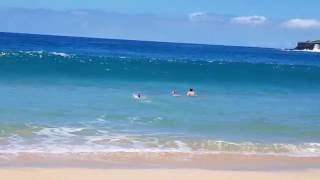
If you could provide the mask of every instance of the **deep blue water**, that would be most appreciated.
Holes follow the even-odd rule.
[[[278,49],[184,44],[118,40],[0,33],[0,152],[42,152],[123,151],[127,150],[148,151],[185,151],[281,153],[316,155],[320,155],[320,53],[288,51]],[[188,88],[194,88],[198,97],[185,97]],[[132,99],[132,94],[140,92],[144,97],[140,100]],[[176,98],[169,95],[172,90],[176,90],[181,96]]]

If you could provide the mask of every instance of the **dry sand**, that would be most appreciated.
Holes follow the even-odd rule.
[[[98,169],[64,168],[8,168],[4,169],[0,169],[0,179],[3,180],[108,180],[112,179],[121,180],[195,180],[254,180],[320,180],[320,170],[290,171],[214,171],[209,170],[187,169],[119,169]]]

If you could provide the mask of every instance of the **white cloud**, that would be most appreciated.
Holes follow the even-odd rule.
[[[199,11],[201,12],[194,12],[189,14],[189,21],[194,22],[208,22],[218,24],[223,24],[229,21],[229,16],[225,15],[218,14],[212,13],[203,12]]]
[[[207,21],[209,20],[209,16],[208,13],[204,12],[196,12],[189,14],[189,20],[192,21],[197,21],[195,22],[203,21]]]
[[[319,20],[311,19],[301,19],[297,18],[295,19],[291,19],[287,21],[282,24],[283,26],[288,28],[305,29],[316,28],[320,27],[320,22]]]
[[[231,21],[233,23],[240,24],[257,25],[263,25],[267,20],[267,18],[263,16],[258,16],[254,15],[256,16],[240,16],[232,18]]]
[[[226,15],[217,14],[204,12],[200,11],[201,12],[194,12],[189,14],[189,20],[193,22],[203,22],[220,23],[229,23],[240,24],[257,25],[261,25],[265,23],[267,19],[266,17],[262,16],[240,16],[234,17]]]

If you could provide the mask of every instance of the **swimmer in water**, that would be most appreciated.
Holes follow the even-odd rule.
[[[195,91],[191,88],[190,88],[186,95],[190,97],[196,96],[196,95]]]
[[[174,91],[171,91],[171,95],[174,96],[180,96],[179,93],[178,95],[176,90],[172,90]]]
[[[135,93],[137,94],[133,94],[133,98],[137,99],[141,99],[142,97],[143,96],[139,93]]]

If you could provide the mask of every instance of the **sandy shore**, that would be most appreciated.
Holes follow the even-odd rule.
[[[213,171],[208,170],[186,169],[139,169],[135,170],[131,169],[97,169],[53,168],[14,168],[12,169],[0,169],[0,179],[21,180],[61,180],[104,180],[109,179],[126,180],[130,179],[131,180],[162,180],[166,179],[183,180],[191,180],[195,179],[200,180],[210,180],[214,179],[225,180],[265,180],[320,180],[320,170],[292,171],[281,171],[275,172],[269,171],[265,172],[261,171]]]

